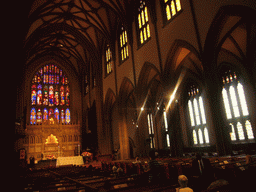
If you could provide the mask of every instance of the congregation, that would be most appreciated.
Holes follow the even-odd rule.
[[[227,191],[243,191],[251,188],[255,179],[253,173],[256,168],[256,157],[254,154],[250,155],[229,156],[223,157],[203,156],[199,153],[192,157],[186,156],[182,158],[172,158],[155,156],[155,152],[151,152],[149,158],[123,161],[91,161],[79,166],[75,165],[69,165],[57,167],[51,166],[52,167],[39,168],[35,165],[29,169],[22,171],[20,175],[20,181],[23,181],[22,190],[27,191],[113,191],[139,191],[188,192],[194,191],[204,192]]]

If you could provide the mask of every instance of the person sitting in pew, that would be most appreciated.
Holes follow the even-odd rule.
[[[178,182],[180,186],[179,188],[176,188],[176,192],[194,192],[192,191],[194,190],[189,187],[187,187],[188,183],[188,178],[184,175],[179,175],[178,178]]]

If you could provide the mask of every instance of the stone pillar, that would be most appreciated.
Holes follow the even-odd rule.
[[[214,130],[216,141],[216,149],[219,155],[227,155],[231,153],[231,142],[228,130],[228,124],[226,120],[224,105],[222,101],[222,91],[221,93],[222,88],[221,81],[218,79],[220,78],[217,73],[217,70],[213,69],[216,67],[207,67],[205,68],[206,90],[206,95],[209,102],[208,108],[211,113],[213,130]]]
[[[121,160],[129,159],[130,155],[128,154],[130,153],[129,148],[129,142],[127,128],[126,119],[124,113],[121,114],[119,113],[120,118],[118,119],[120,119],[118,125],[119,123],[119,134],[120,150],[120,154]]]

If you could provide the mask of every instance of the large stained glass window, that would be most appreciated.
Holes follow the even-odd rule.
[[[254,135],[252,129],[248,108],[245,96],[244,88],[242,83],[241,81],[235,72],[231,70],[228,70],[223,74],[222,79],[223,85],[222,92],[222,96],[224,104],[226,115],[226,117],[231,127],[230,137],[232,142],[243,142],[248,141],[254,139]]]
[[[30,120],[30,124],[56,124],[60,123],[65,124],[70,124],[71,121],[70,110],[68,107],[70,106],[70,89],[69,82],[67,77],[61,69],[57,66],[53,64],[49,64],[51,65],[46,65],[40,69],[33,77],[31,84],[31,103]]]
[[[208,131],[206,119],[204,106],[203,99],[199,90],[195,85],[191,85],[188,92],[189,99],[188,102],[188,110],[190,119],[190,123],[191,131],[193,139],[193,144],[196,145],[200,145],[209,144],[209,133]]]

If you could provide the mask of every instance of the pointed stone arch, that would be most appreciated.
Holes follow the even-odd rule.
[[[171,77],[172,78],[180,72],[181,68],[181,66],[189,69],[198,73],[203,70],[201,62],[201,56],[196,48],[186,41],[180,39],[176,39],[170,49],[169,52],[168,56],[165,63],[164,74],[164,80],[169,82]]]
[[[108,113],[109,109],[110,111],[113,105],[116,100],[116,97],[113,90],[109,88],[107,91],[105,98],[105,103],[104,107],[105,111],[107,111]]]
[[[147,62],[145,62],[143,66],[139,75],[138,81],[138,85],[137,88],[136,93],[138,100],[139,104],[140,103],[144,100],[148,93],[148,90],[152,83],[155,81],[161,82],[161,76],[159,71],[154,64]]]

